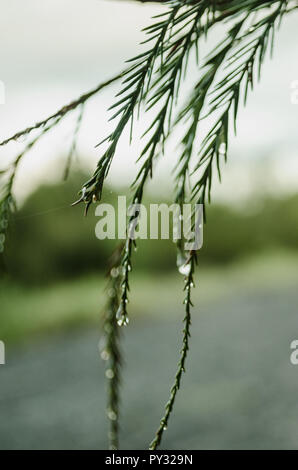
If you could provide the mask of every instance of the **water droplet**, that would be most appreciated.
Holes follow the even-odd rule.
[[[115,296],[115,289],[114,288],[110,288],[108,291],[108,295],[111,299],[112,298]]]
[[[125,313],[122,303],[121,303],[116,313],[116,319],[119,320],[125,315]]]
[[[190,274],[191,268],[190,264],[185,264],[181,266],[180,265],[179,270],[180,274],[185,275],[183,276],[188,276]]]
[[[219,154],[221,155],[225,155],[226,153],[227,147],[225,142],[222,142],[219,147]]]
[[[177,256],[177,266],[179,271],[182,275],[186,276],[190,273],[191,267],[191,266],[188,262],[187,264],[187,260],[183,253],[179,252]]]
[[[127,326],[129,323],[129,318],[127,316],[123,315],[117,322],[118,325],[121,326]]]
[[[112,369],[107,369],[105,373],[106,377],[109,379],[113,379],[114,377],[114,373]]]
[[[114,267],[113,269],[112,267],[110,274],[112,275],[110,276],[114,278],[118,277],[119,273],[119,269]]]
[[[102,360],[106,361],[109,360],[110,356],[109,352],[108,351],[104,349],[104,350],[101,351],[100,355],[102,359]]]
[[[127,301],[125,298],[124,303],[124,305],[122,300],[117,311],[116,316],[117,324],[120,326],[127,326],[129,322],[129,320],[126,313],[125,306],[124,306]]]
[[[113,410],[109,409],[108,411],[107,409],[107,415],[110,420],[115,421],[117,419],[117,415]]]
[[[167,426],[165,424],[163,427],[164,432],[165,431],[167,430]]]

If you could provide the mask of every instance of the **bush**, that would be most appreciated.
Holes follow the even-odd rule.
[[[20,281],[28,283],[44,283],[63,278],[76,277],[91,271],[106,270],[107,260],[117,244],[117,240],[98,240],[95,235],[95,228],[97,221],[92,207],[87,218],[83,216],[83,206],[71,207],[77,189],[86,178],[84,174],[75,174],[68,182],[50,186],[42,186],[33,193],[13,219],[10,230],[6,258],[6,265],[11,276]],[[224,264],[258,252],[274,248],[298,249],[298,218],[297,211],[298,195],[284,200],[264,200],[256,212],[249,215],[241,211],[221,206],[209,206],[207,213],[207,224],[204,230],[204,245],[199,255],[200,264]],[[135,258],[135,268],[153,271],[162,271],[175,269],[175,248],[171,240],[142,240],[137,242],[139,248]],[[102,197],[104,201],[116,205],[117,194],[107,190]]]

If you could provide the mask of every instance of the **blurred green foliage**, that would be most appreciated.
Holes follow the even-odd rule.
[[[51,282],[57,279],[77,277],[87,273],[106,269],[108,259],[117,244],[117,240],[98,240],[95,235],[95,227],[98,220],[94,214],[94,206],[87,217],[83,217],[83,206],[71,207],[77,189],[87,176],[76,173],[68,181],[53,185],[42,186],[31,195],[13,219],[10,230],[6,256],[6,264],[8,275],[23,283],[36,284]],[[200,264],[226,264],[263,251],[278,249],[298,249],[298,215],[297,210],[298,196],[293,196],[286,199],[266,199],[242,210],[220,205],[212,205],[208,208],[206,225],[204,231],[204,245],[199,256]],[[175,268],[176,259],[174,246],[172,240],[139,240],[138,251],[135,255],[135,265],[139,270],[164,272]],[[117,206],[117,193],[107,190],[103,196],[103,201]]]

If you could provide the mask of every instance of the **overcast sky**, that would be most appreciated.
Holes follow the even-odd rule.
[[[0,106],[0,139],[13,132],[38,120],[123,68],[124,60],[133,56],[139,49],[138,43],[142,38],[141,28],[148,24],[152,15],[158,13],[164,7],[133,2],[106,0],[1,0],[0,32],[1,36],[0,61],[0,79],[6,86],[6,103]],[[261,186],[266,173],[266,189],[297,190],[298,180],[298,106],[291,103],[291,82],[298,79],[297,38],[298,12],[285,20],[277,37],[275,52],[273,61],[267,60],[262,76],[262,82],[250,96],[247,108],[239,114],[238,136],[232,139],[230,156],[221,188],[216,188],[217,198],[231,198]],[[18,176],[18,194],[23,197],[39,180],[52,180],[57,174],[56,159],[68,151],[71,139],[71,132],[75,119],[74,115],[63,125],[44,140],[32,154],[28,155]],[[99,156],[99,150],[93,147],[105,134],[109,115],[106,111],[117,89],[115,85],[90,102],[79,139],[79,152],[85,156],[86,164],[91,171]],[[137,142],[131,147],[121,141],[111,173],[110,180],[112,184],[129,184],[132,179],[134,164],[141,143]],[[157,184],[153,187],[155,191],[160,187],[171,188],[171,183],[169,167],[175,158],[173,149],[156,170]],[[7,149],[1,149],[0,156],[4,160],[21,149],[24,143],[12,143]]]

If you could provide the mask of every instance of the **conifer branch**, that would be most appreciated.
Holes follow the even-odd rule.
[[[33,131],[40,129],[44,127],[53,120],[56,124],[63,118],[71,112],[78,108],[81,105],[85,104],[88,100],[99,92],[104,88],[115,82],[121,78],[125,72],[121,72],[110,79],[106,81],[101,83],[93,89],[71,102],[67,105],[65,105],[53,114],[31,126],[24,129],[16,133],[0,142],[0,146],[6,145],[12,141],[16,141],[21,138],[25,137]]]
[[[81,103],[79,111],[77,118],[76,125],[74,131],[73,137],[70,149],[67,157],[66,164],[63,177],[64,181],[68,178],[72,163],[73,157],[77,147],[77,142],[78,136],[82,122],[84,113],[84,109],[85,103]]]
[[[109,426],[108,437],[110,450],[117,450],[119,447],[119,425],[120,403],[121,370],[122,364],[122,355],[120,347],[120,330],[117,321],[116,314],[118,306],[121,281],[120,270],[120,254],[122,250],[122,245],[115,250],[111,260],[111,266],[108,274],[107,295],[108,299],[105,311],[103,330],[104,335],[101,351],[101,358],[106,364],[105,374],[107,381],[107,415]]]
[[[185,28],[191,24],[188,31],[172,43],[168,40],[166,49],[170,51],[171,61],[165,66],[161,65],[161,72],[158,79],[154,82],[153,86],[154,92],[148,101],[148,109],[154,106],[161,99],[165,97],[165,102],[155,118],[145,133],[146,134],[154,128],[154,132],[145,146],[139,158],[144,160],[132,186],[135,190],[133,198],[133,204],[141,204],[143,197],[144,187],[149,177],[152,177],[153,167],[153,161],[158,156],[157,148],[160,143],[162,143],[165,137],[165,124],[168,119],[169,122],[172,111],[173,95],[178,92],[184,62],[191,47],[197,40],[201,32],[197,30],[199,21],[206,8],[207,2],[203,2],[198,6],[189,8],[186,12],[183,12],[183,20]],[[131,230],[130,225],[133,221],[135,229],[136,224],[135,217],[130,219],[127,230],[127,236],[121,264],[122,268],[122,276],[120,304],[117,313],[118,325],[127,325],[129,321],[127,310],[129,287],[129,277],[132,266],[132,248],[135,242],[131,236]],[[182,21],[180,16],[176,17],[178,10],[172,12],[173,23]],[[147,30],[151,33],[154,32],[158,26],[155,25]],[[165,37],[165,26],[163,22],[162,32],[163,40]],[[87,207],[91,202],[87,193]],[[173,38],[176,32],[171,31],[170,37]],[[166,28],[170,27],[166,22]],[[195,32],[195,39],[192,38]],[[118,107],[119,102],[114,106]],[[99,196],[95,196],[97,201]]]
[[[191,104],[179,117],[178,121],[191,110],[192,123],[185,136],[182,141],[183,151],[177,165],[179,170],[176,181],[176,200],[182,208],[185,201],[186,187],[186,177],[189,170],[190,161],[193,151],[193,146],[197,131],[197,127],[200,120],[201,113],[208,93],[214,81],[216,73],[236,43],[239,51],[237,37],[241,30],[249,15],[247,15],[228,32],[227,43],[216,48],[215,51],[207,61],[206,66],[211,66],[200,81],[195,91],[195,98],[192,98]],[[175,382],[171,390],[170,399],[166,406],[165,414],[161,420],[155,437],[150,446],[150,450],[155,450],[160,445],[164,431],[167,427],[169,418],[172,411],[180,384],[181,377],[188,348],[188,338],[190,334],[190,307],[191,303],[190,294],[190,283],[193,284],[193,271],[194,267],[192,266],[187,278],[186,288],[188,289],[186,300],[186,327],[184,331],[183,341],[184,347],[182,351]],[[282,5],[278,9],[267,17],[257,28],[261,25],[267,25],[253,52],[248,60],[249,64],[252,61],[267,36],[274,25],[276,18],[280,16]],[[211,175],[210,179],[202,177],[193,191],[194,194],[200,193],[199,203],[204,204],[206,191],[208,186],[208,193],[210,199],[211,183]],[[184,269],[187,264],[184,257],[182,245],[183,241],[179,240],[177,244],[178,252],[177,264]],[[228,112],[234,102],[234,120],[236,122],[239,97],[232,96]],[[218,159],[221,152],[220,147],[221,142],[216,142],[217,146],[212,155],[215,153]],[[221,102],[215,102],[213,111],[221,107]],[[227,144],[228,129],[224,129],[226,146]],[[263,59],[265,52],[261,48],[260,57],[260,62]],[[248,65],[245,65],[243,70],[247,70]],[[220,82],[221,85],[226,83],[226,80]],[[235,84],[231,85],[233,92]],[[240,89],[241,81],[237,85]],[[221,132],[217,138],[218,140],[221,136]],[[203,152],[204,150],[205,140],[203,143]],[[218,162],[217,162],[219,174],[220,172]],[[233,79],[235,75],[233,71],[232,75]],[[221,88],[217,85],[216,90]]]
[[[13,188],[16,175],[19,165],[25,155],[35,146],[42,136],[43,136],[55,127],[61,119],[59,116],[57,119],[51,122],[43,128],[39,135],[32,139],[18,155],[7,169],[0,171],[0,177],[4,182],[0,190],[0,252],[1,254],[4,250],[5,241],[8,228],[8,224],[11,214],[16,208],[15,199],[13,193]]]
[[[167,429],[170,416],[173,409],[177,393],[180,388],[182,376],[185,371],[185,366],[187,355],[189,348],[189,344],[191,321],[191,308],[193,305],[191,299],[191,290],[194,285],[193,277],[196,263],[196,253],[191,251],[185,265],[185,266],[189,268],[189,272],[185,278],[185,285],[184,289],[186,292],[186,296],[184,301],[185,307],[185,311],[183,335],[183,345],[180,353],[180,357],[174,383],[171,389],[170,397],[165,408],[165,413],[160,422],[160,424],[157,430],[154,438],[150,445],[149,450],[156,450],[160,444],[165,430]]]
[[[227,50],[228,54],[227,74],[216,85],[211,94],[216,96],[211,99],[208,116],[218,113],[223,107],[223,110],[204,139],[199,152],[199,161],[195,167],[194,172],[204,169],[193,190],[193,196],[200,203],[205,205],[206,199],[210,202],[213,171],[213,164],[215,163],[219,179],[221,179],[220,159],[227,160],[230,121],[233,120],[235,133],[242,87],[244,87],[244,105],[246,103],[249,87],[253,89],[256,66],[259,79],[262,66],[269,43],[271,34],[271,51],[273,46],[275,28],[282,18],[286,10],[287,2],[279,1],[277,7],[266,16],[255,23],[244,33],[238,41],[233,40]],[[216,51],[209,60],[209,64],[217,63],[219,55]]]
[[[84,202],[86,206],[85,214],[92,202],[100,200],[105,179],[108,173],[120,138],[126,126],[129,122],[133,123],[133,119],[136,109],[142,102],[146,86],[150,86],[151,76],[156,60],[163,51],[163,47],[167,32],[173,23],[175,17],[181,7],[181,2],[170,7],[166,14],[158,15],[166,18],[157,22],[152,26],[144,29],[149,31],[149,41],[154,40],[153,46],[143,53],[135,57],[129,61],[132,65],[125,77],[121,91],[116,95],[121,97],[110,109],[116,108],[117,110],[111,119],[121,116],[113,132],[104,139],[99,145],[107,141],[108,147],[99,161],[96,169],[92,178],[85,183],[80,193],[81,197],[78,202]]]
[[[95,88],[47,118],[1,142],[0,146],[22,137],[26,137],[35,130],[40,130],[40,134],[27,145],[14,161],[11,167],[0,174],[4,182],[0,195],[0,253],[3,249],[9,216],[14,207],[13,187],[16,171],[25,153],[31,149],[45,133],[54,127],[70,112],[80,107],[73,140],[67,160],[65,174],[69,171],[83,114],[83,107],[87,101],[104,87],[121,78],[123,82],[115,104],[110,108],[114,113],[111,119],[117,119],[114,129],[102,142],[106,147],[91,178],[82,187],[79,200],[73,204],[84,202],[86,214],[92,201],[100,200],[103,187],[119,143],[125,129],[130,123],[132,136],[134,118],[138,116],[142,105],[146,111],[155,110],[154,116],[144,135],[146,141],[139,157],[141,165],[132,185],[134,204],[141,204],[146,184],[153,174],[154,163],[164,152],[164,144],[175,126],[187,120],[188,126],[182,140],[176,170],[176,188],[175,201],[182,207],[187,198],[186,184],[189,175],[193,175],[195,180],[190,189],[190,200],[203,204],[210,202],[214,171],[221,177],[221,163],[227,159],[231,122],[236,127],[240,102],[246,102],[249,89],[253,89],[255,79],[259,78],[267,50],[273,47],[275,31],[284,15],[297,8],[297,3],[289,0],[172,0],[165,2],[165,11],[156,17],[154,24],[145,29],[147,50],[130,60],[128,68],[120,74]],[[128,324],[129,277],[132,266],[132,253],[135,242],[131,234],[138,222],[140,214],[129,218],[125,244],[117,252],[117,257],[109,273],[107,310],[104,323],[105,343],[101,356],[107,363],[106,374],[108,381],[108,415],[110,426],[109,437],[111,449],[118,449],[120,372],[122,362],[119,341],[119,326]],[[196,253],[192,250],[187,257],[181,239],[177,244],[178,251],[177,262],[180,271],[185,277],[185,326],[183,332],[183,344],[174,383],[164,414],[150,447],[153,451],[159,447],[173,409],[183,374],[189,345],[191,318],[191,292],[196,261]],[[188,66],[188,60],[192,51],[196,51],[199,72],[203,71],[186,104],[173,120],[172,116],[179,105],[180,85]],[[228,22],[227,35],[209,55],[200,68],[198,59],[198,46],[202,33],[206,35],[219,22]],[[205,117],[212,117],[212,123],[196,156],[194,150],[200,124]],[[190,170],[192,157],[196,158],[194,170]],[[219,71],[224,72],[223,78],[217,79]]]

